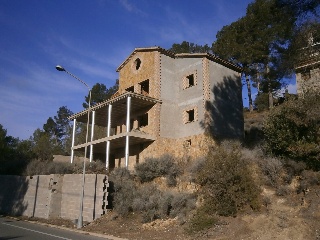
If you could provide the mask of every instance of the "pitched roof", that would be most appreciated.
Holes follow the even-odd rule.
[[[240,73],[241,71],[242,73],[242,68],[239,66],[228,61],[222,59],[212,54],[206,53],[180,53],[176,54],[171,51],[165,49],[158,46],[154,46],[156,47],[136,48],[134,50],[127,58],[117,69],[116,71],[119,72],[132,58],[137,52],[150,52],[157,51],[170,57],[175,58],[207,58],[212,61],[220,64],[226,67],[236,71]]]
[[[222,59],[212,54],[208,53],[178,53],[180,54],[175,54],[175,58],[207,58],[212,61],[220,64],[226,67],[236,71],[240,73],[241,71],[242,73],[242,67],[239,66],[228,61]]]
[[[174,58],[174,53],[170,51],[165,49],[158,46],[154,46],[156,47],[137,48],[135,48],[133,52],[127,58],[117,69],[116,71],[119,72],[130,60],[137,52],[150,52],[157,51],[161,53]]]

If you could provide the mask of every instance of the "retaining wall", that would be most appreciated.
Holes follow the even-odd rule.
[[[82,188],[82,174],[69,174],[63,175],[53,174],[51,175],[21,176],[0,175],[0,213],[15,215],[19,215],[49,219],[62,217],[61,218],[74,220],[78,219],[80,207],[80,195]],[[92,221],[104,214],[107,204],[107,194],[108,181],[106,175],[98,174],[86,174],[84,191],[83,208],[83,221]]]

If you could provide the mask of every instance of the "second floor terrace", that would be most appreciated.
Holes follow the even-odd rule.
[[[159,115],[161,100],[149,97],[138,93],[127,92],[125,93],[107,100],[73,115],[68,118],[74,121],[74,128],[72,150],[83,151],[86,145],[85,139],[77,136],[76,127],[77,123],[87,123],[88,119],[88,110],[90,117],[89,116],[90,125],[88,143],[89,147],[94,146],[94,153],[106,153],[106,142],[111,141],[111,150],[114,149],[124,148],[127,143],[126,137],[130,136],[130,145],[135,145],[156,140],[159,134]]]
[[[297,71],[300,71],[302,69],[309,68],[316,65],[320,64],[320,42],[313,44],[303,48],[299,50],[299,56],[295,67]]]

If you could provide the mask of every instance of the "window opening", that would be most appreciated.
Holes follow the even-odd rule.
[[[140,116],[139,116],[138,120],[139,124],[139,127],[143,127],[148,125],[148,113],[145,114]]]
[[[125,90],[129,92],[134,92],[134,86],[130,87]]]
[[[145,95],[149,95],[149,80],[146,80],[140,83],[141,89],[141,94]]]
[[[114,127],[110,129],[110,136],[116,135],[116,127],[115,129]]]
[[[311,77],[311,75],[310,70],[302,73],[301,74],[301,78],[306,81],[307,79],[308,81]]]
[[[194,109],[187,111],[188,122],[193,122],[195,119],[194,113]]]
[[[135,63],[135,69],[138,70],[139,70],[139,69],[141,65],[141,60],[138,58],[137,58],[134,63]]]
[[[194,78],[194,74],[190,74],[192,75],[188,75],[187,78],[188,83],[188,87],[194,86],[195,84]]]
[[[110,153],[109,160],[109,169],[112,170],[114,169],[116,165],[115,160],[115,156],[111,154]]]
[[[191,139],[187,139],[189,140],[185,140],[183,143],[183,147],[186,148],[190,148],[191,146]]]

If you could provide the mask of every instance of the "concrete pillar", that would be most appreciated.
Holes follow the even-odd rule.
[[[111,118],[112,106],[111,103],[108,107],[108,112],[107,129],[107,137],[110,137],[111,125]],[[107,140],[106,147],[106,170],[108,170],[109,166],[110,149],[110,142],[111,141]]]
[[[71,163],[73,163],[74,157],[74,150],[73,150],[75,139],[76,122],[76,119],[74,119],[73,122],[73,128],[72,139],[71,154]]]
[[[92,111],[92,119],[91,134],[91,141],[92,143],[94,137],[94,133],[95,117],[95,111]],[[90,162],[92,162],[93,154],[93,146],[91,143],[90,148]]]
[[[128,135],[130,131],[130,115],[131,103],[131,99],[130,95],[127,99],[127,110],[126,127],[126,137],[125,154],[125,164],[126,168],[128,168],[129,154],[129,135]]]

